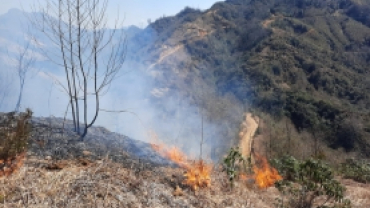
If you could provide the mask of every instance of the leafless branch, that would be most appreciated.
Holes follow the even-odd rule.
[[[43,14],[34,13],[31,19],[31,23],[49,39],[53,44],[59,48],[59,56],[46,52],[46,56],[52,60],[64,69],[66,80],[66,84],[63,88],[66,93],[69,97],[69,105],[72,110],[72,116],[76,132],[80,135],[83,140],[88,130],[95,122],[98,117],[100,109],[100,97],[104,95],[109,89],[110,85],[119,73],[125,60],[126,42],[124,31],[118,28],[118,18],[114,28],[107,30],[107,13],[108,0],[46,0],[46,7],[39,7]],[[87,115],[90,108],[94,109],[93,117],[89,121]],[[91,104],[90,99],[94,99],[95,106]],[[84,126],[79,126],[81,121]]]

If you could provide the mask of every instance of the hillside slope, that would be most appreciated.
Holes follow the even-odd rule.
[[[230,0],[217,3],[208,10],[203,11],[187,8],[175,16],[160,18],[132,40],[138,43],[134,51],[146,57],[145,62],[149,64],[148,70],[155,79],[160,89],[166,89],[164,94],[155,98],[161,100],[175,95],[189,99],[191,103],[205,109],[206,118],[219,124],[226,120],[229,124],[224,124],[226,141],[235,137],[237,127],[243,117],[239,109],[251,109],[258,112],[266,112],[276,123],[289,117],[298,133],[307,132],[314,138],[319,136],[321,142],[334,149],[340,148],[348,152],[354,151],[369,156],[370,144],[369,136],[370,128],[369,99],[368,92],[370,85],[368,74],[370,58],[370,19],[367,12],[370,7],[370,1],[338,0],[311,1],[305,0],[288,1],[280,0],[248,1],[240,0]]]

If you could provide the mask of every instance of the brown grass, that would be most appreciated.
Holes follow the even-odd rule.
[[[29,122],[31,118],[32,114],[31,110],[27,109],[25,113],[18,113],[12,112],[5,114],[0,114],[0,176],[8,176],[19,169],[23,164],[24,157],[27,150],[28,138],[31,130],[31,126]]]
[[[4,207],[228,207],[271,207],[271,193],[277,196],[277,191],[273,187],[264,191],[249,189],[243,184],[237,184],[237,188],[230,190],[226,175],[216,171],[211,174],[215,182],[208,188],[201,189],[195,192],[182,183],[184,170],[180,168],[159,167],[140,170],[136,168],[126,168],[119,164],[106,160],[97,161],[86,164],[86,161],[63,161],[63,167],[51,169],[57,165],[50,161],[31,159],[18,172],[8,177],[0,179],[0,198]]]
[[[247,181],[237,181],[234,188],[230,188],[226,175],[216,168],[212,174],[212,186],[193,192],[191,188],[183,184],[184,175],[184,169],[180,168],[160,167],[142,167],[135,165],[127,167],[109,160],[90,161],[86,160],[62,161],[55,161],[32,159],[27,159],[23,167],[16,173],[8,177],[0,178],[0,202],[3,207],[89,207],[151,207],[155,208],[166,207],[219,207],[270,208],[274,207],[275,199],[281,195],[275,188],[260,189]],[[351,199],[355,208],[370,207],[370,185],[360,184],[350,180],[342,180],[348,189],[346,196]]]

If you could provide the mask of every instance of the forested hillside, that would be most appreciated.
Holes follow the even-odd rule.
[[[256,1],[236,0],[230,0],[216,4],[205,12],[188,7],[173,17],[162,17],[132,39],[137,45],[133,50],[138,54],[137,60],[150,64],[148,70],[161,87],[157,99],[179,96],[185,98],[190,98],[190,102],[204,109],[206,117],[213,122],[222,123],[221,118],[225,119],[230,123],[222,124],[225,128],[225,138],[230,139],[241,120],[239,110],[251,110],[268,116],[277,126],[288,118],[298,133],[296,137],[304,141],[303,132],[310,135],[310,141],[318,139],[332,149],[341,149],[348,152],[354,151],[369,156],[370,151],[370,98],[368,92],[370,86],[369,69],[370,55],[370,1],[364,0],[260,0]],[[145,53],[145,60],[139,59]],[[181,95],[175,93],[179,88]],[[284,137],[292,137],[286,133]]]

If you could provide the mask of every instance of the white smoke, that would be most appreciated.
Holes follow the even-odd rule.
[[[138,63],[136,57],[143,54],[132,54],[133,43],[129,42],[125,64],[120,74],[112,83],[107,93],[99,99],[101,108],[112,112],[101,111],[95,125],[103,126],[109,130],[126,135],[134,139],[150,142],[154,142],[150,135],[151,131],[155,132],[164,143],[170,145],[175,145],[193,157],[199,157],[202,138],[204,143],[203,148],[203,156],[211,159],[211,153],[227,135],[223,133],[224,126],[219,125],[228,121],[228,115],[240,115],[240,121],[243,114],[241,105],[235,102],[232,108],[221,109],[220,118],[215,121],[210,122],[203,110],[183,96],[175,96],[177,93],[170,89],[157,84],[155,78],[149,74],[154,71],[147,70],[152,63]],[[46,117],[50,116],[71,118],[71,112],[68,108],[68,97],[63,87],[66,86],[66,79],[62,68],[49,61],[45,61],[47,57],[43,57],[39,51],[34,51],[37,58],[32,75],[26,81],[21,109],[31,108],[35,116]],[[0,87],[7,92],[6,101],[0,107],[0,111],[10,111],[14,109],[20,86],[13,66],[3,64],[5,69],[0,70],[2,79],[7,74],[7,80],[11,80],[10,84],[0,83]],[[95,106],[94,97],[88,97],[89,119],[93,117]],[[230,100],[221,96],[218,100],[216,91],[210,91],[211,96],[216,97],[215,102],[222,102]],[[147,39],[155,39],[154,33],[147,33]],[[140,60],[154,60],[150,57],[140,57]],[[164,70],[158,65],[156,71]],[[185,55],[181,59],[191,59]],[[53,53],[59,53],[55,47]],[[236,134],[239,129],[234,129]],[[157,100],[163,101],[157,104]],[[154,97],[163,97],[158,99]],[[231,140],[234,138],[226,138]]]

